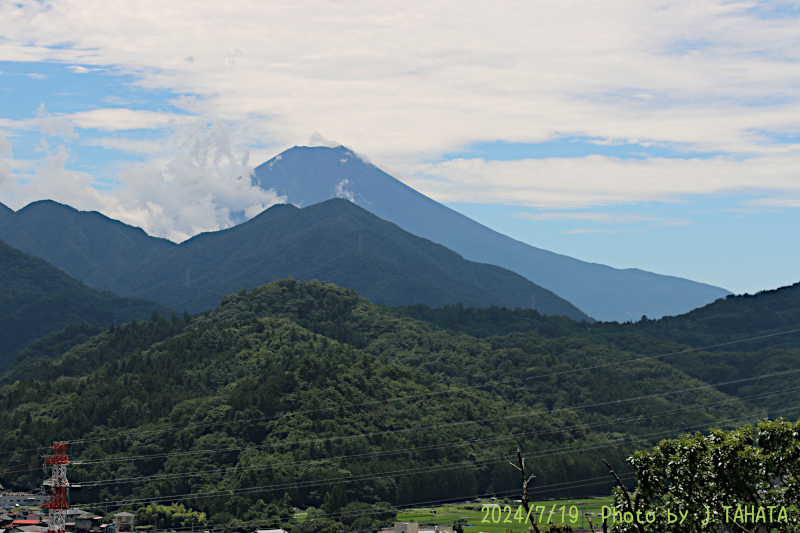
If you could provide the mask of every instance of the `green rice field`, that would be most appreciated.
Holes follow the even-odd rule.
[[[435,507],[425,507],[401,510],[396,517],[398,521],[418,522],[422,528],[426,525],[437,525],[451,529],[457,519],[465,519],[464,533],[503,533],[509,529],[515,532],[528,531],[525,513],[518,502],[514,500],[500,500],[482,499],[466,503],[453,504]],[[531,514],[540,525],[551,523],[564,523],[570,525],[576,531],[589,529],[586,512],[590,517],[597,530],[601,522],[601,506],[611,506],[611,496],[594,498],[554,500],[531,502]]]

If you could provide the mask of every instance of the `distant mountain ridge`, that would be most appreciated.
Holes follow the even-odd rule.
[[[273,189],[296,205],[306,206],[335,197],[347,198],[383,219],[394,223],[411,233],[426,238],[450,248],[469,260],[498,265],[518,273],[535,283],[566,299],[591,316],[600,320],[637,320],[643,315],[653,318],[684,313],[730,294],[724,289],[676,277],[656,274],[637,269],[619,269],[583,261],[530,246],[494,231],[421,194],[373,165],[362,160],[351,150],[341,146],[336,148],[318,147],[293,147],[256,168],[253,182],[265,189]]]
[[[221,231],[201,234],[142,264],[135,273],[127,273],[119,287],[120,293],[155,299],[178,307],[196,311],[216,306],[222,297],[242,287],[252,288],[267,282],[291,276],[300,279],[319,279],[353,289],[371,301],[393,306],[406,302],[429,302],[434,306],[460,302],[483,306],[530,307],[534,305],[546,314],[564,314],[576,319],[588,319],[586,315],[569,303],[512,272],[495,266],[469,262],[442,246],[412,235],[345,200],[335,199],[302,209],[283,204],[274,206],[246,223]]]
[[[277,205],[246,222],[226,230],[200,234],[180,244],[150,237],[143,231],[95,213],[84,213],[51,201],[33,203],[0,223],[0,238],[8,234],[20,249],[44,258],[92,286],[127,296],[150,299],[174,309],[196,312],[216,307],[222,297],[243,287],[252,288],[281,278],[318,279],[354,289],[373,302],[394,305],[423,303],[434,306],[458,303],[479,306],[533,307],[546,314],[563,314],[575,319],[592,319],[572,304],[511,271],[496,266],[471,262],[442,246],[413,235],[346,200],[336,199],[303,209],[288,205]]]
[[[140,228],[128,225],[95,212],[84,212],[51,200],[45,200],[32,203],[0,221],[0,239],[29,254],[42,258],[79,280],[94,288],[117,292],[113,281],[119,274],[176,245],[171,241],[150,236]]]
[[[1,222],[9,216],[13,214],[15,212],[14,211],[5,205],[1,203],[0,204],[0,222]]]

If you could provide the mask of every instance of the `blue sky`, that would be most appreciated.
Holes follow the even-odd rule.
[[[234,212],[252,216],[281,199],[238,178],[290,146],[324,141],[343,143],[416,189],[493,228],[532,245],[586,260],[623,268],[638,268],[718,285],[740,294],[800,282],[800,251],[793,244],[800,222],[800,9],[797,2],[614,2],[510,5],[410,3],[400,10],[364,2],[233,2],[223,10],[212,5],[115,2],[113,11],[91,1],[0,2],[0,201],[15,209],[44,197],[100,212],[177,241],[235,223]],[[103,26],[91,22],[98,9],[106,13]]]

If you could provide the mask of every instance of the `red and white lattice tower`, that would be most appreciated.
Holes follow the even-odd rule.
[[[54,442],[53,447],[53,455],[45,459],[45,463],[51,465],[51,478],[45,484],[51,486],[51,496],[49,501],[41,506],[49,510],[48,529],[47,533],[65,533],[66,513],[68,508],[67,497],[67,490],[69,486],[67,479],[67,466],[70,462],[67,455],[68,442]]]

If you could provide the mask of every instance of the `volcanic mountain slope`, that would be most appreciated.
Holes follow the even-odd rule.
[[[250,288],[286,277],[323,280],[356,290],[371,301],[391,305],[423,303],[433,306],[458,303],[479,306],[534,307],[543,313],[565,315],[578,320],[590,318],[573,305],[513,272],[495,266],[468,261],[442,246],[411,234],[346,200],[334,199],[302,209],[284,204],[274,206],[251,220],[229,229],[199,235],[143,263],[136,269],[117,279],[116,289],[122,294],[155,300],[174,308],[198,311],[215,307],[222,296],[243,287]]]
[[[296,205],[305,206],[335,197],[349,198],[362,207],[414,234],[444,245],[470,260],[498,265],[516,272],[565,299],[596,319],[624,321],[637,320],[643,315],[653,318],[684,313],[725,296],[730,292],[720,288],[680,278],[656,274],[637,269],[619,269],[579,260],[530,246],[494,231],[444,206],[412,189],[373,165],[363,161],[351,151],[341,146],[337,148],[317,147],[294,147],[256,168],[253,182],[265,189],[273,189]]]
[[[43,260],[24,253],[0,240],[0,343],[0,371],[6,369],[20,350],[33,341],[68,324],[79,323],[107,326],[135,319],[146,319],[155,309],[163,313],[170,311],[158,304],[137,299],[122,298],[108,292],[102,292],[89,288]],[[82,330],[74,333],[83,334]]]

